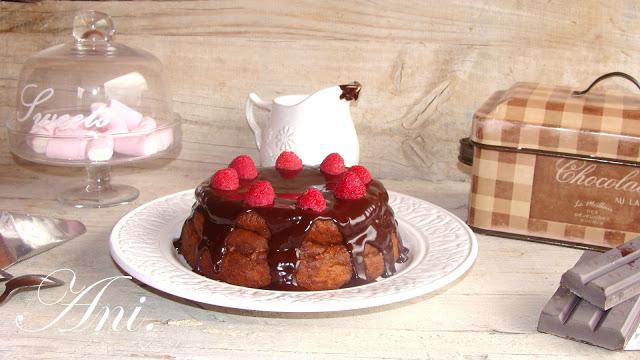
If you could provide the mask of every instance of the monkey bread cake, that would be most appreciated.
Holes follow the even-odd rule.
[[[295,153],[285,151],[278,157],[275,167],[256,169],[253,161],[247,154],[236,157],[227,168],[218,170],[210,179],[200,184],[195,191],[196,200],[191,214],[185,222],[176,248],[195,272],[213,279],[240,286],[277,290],[328,290],[359,285],[375,281],[379,276],[388,277],[396,272],[396,264],[406,260],[408,251],[402,244],[393,211],[388,203],[388,194],[382,183],[373,179],[367,169],[362,166],[345,167],[342,157],[335,153],[328,155],[319,167],[305,167]]]

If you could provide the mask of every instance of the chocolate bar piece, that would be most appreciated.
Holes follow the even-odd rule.
[[[582,299],[565,287],[561,285],[545,306],[541,313],[538,325],[538,331],[547,333],[603,347],[612,350],[619,350],[623,349],[640,324],[640,295],[627,300],[608,310],[603,310],[592,304]],[[597,253],[586,251],[578,261],[576,265],[582,264],[599,256]]]
[[[618,247],[596,256],[584,262],[579,263],[562,275],[561,284],[582,298],[603,309],[607,310],[635,296],[640,294],[640,238],[637,238]]]

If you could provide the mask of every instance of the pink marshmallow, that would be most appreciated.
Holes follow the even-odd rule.
[[[91,133],[87,130],[71,129],[66,129],[62,130],[56,130],[54,135],[58,137],[53,137],[48,140],[46,147],[45,155],[50,158],[54,159],[69,160],[82,160],[86,158],[86,152],[88,141],[90,139],[80,138],[75,138],[89,135]]]
[[[156,136],[152,133],[156,128],[156,122],[153,118],[147,117],[143,117],[138,126],[134,131],[140,133],[140,135],[133,135],[126,137],[119,137],[115,139],[115,151],[122,154],[134,156],[147,156],[152,155],[164,149],[164,140]]]
[[[128,130],[131,131],[138,128],[143,118],[142,114],[136,111],[115,99],[111,99],[109,104],[109,108],[113,110],[119,118],[125,122]]]
[[[114,112],[112,109],[107,109],[107,113],[104,115],[108,117],[109,121],[107,125],[107,132],[113,134],[120,134],[129,132],[128,126],[125,120]]]
[[[110,136],[99,136],[89,141],[87,148],[87,153],[89,160],[94,161],[106,161],[110,160],[113,156],[114,152],[114,139]]]

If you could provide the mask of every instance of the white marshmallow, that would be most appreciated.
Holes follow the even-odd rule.
[[[27,136],[27,142],[33,150],[35,153],[45,154],[47,145],[49,138],[47,137],[53,136],[55,128],[54,122],[49,122],[44,124],[35,124],[29,132],[35,136]]]
[[[115,151],[121,154],[133,156],[149,156],[154,154],[161,150],[162,146],[163,146],[159,139],[148,136],[131,136],[127,137],[115,138]]]
[[[156,132],[150,136],[158,139],[160,144],[161,144],[161,148],[157,151],[162,151],[170,147],[173,142],[173,132],[171,128],[167,128]]]
[[[148,136],[155,139],[159,145],[158,151],[166,150],[173,142],[173,131],[169,128],[157,131],[154,131],[157,127],[157,123],[153,118],[145,116],[141,122],[139,129],[149,130],[154,132],[149,134]]]
[[[114,152],[114,139],[110,136],[101,136],[93,139],[89,141],[87,149],[87,153],[89,160],[94,161],[106,161],[110,160],[113,156]]]
[[[45,153],[49,138],[43,137],[35,136],[30,139],[29,143],[34,152],[41,154]]]

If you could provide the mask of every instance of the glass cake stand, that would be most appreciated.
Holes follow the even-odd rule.
[[[71,42],[51,47],[35,54],[26,61],[19,76],[16,112],[7,122],[9,149],[15,155],[26,160],[47,165],[85,167],[88,173],[85,184],[73,187],[57,195],[62,203],[76,207],[106,207],[131,202],[138,197],[139,191],[131,186],[110,184],[111,166],[169,155],[179,151],[181,138],[180,118],[171,111],[171,99],[165,83],[161,62],[148,52],[128,47],[114,41],[115,29],[111,18],[106,14],[93,11],[84,11],[75,15]]]

